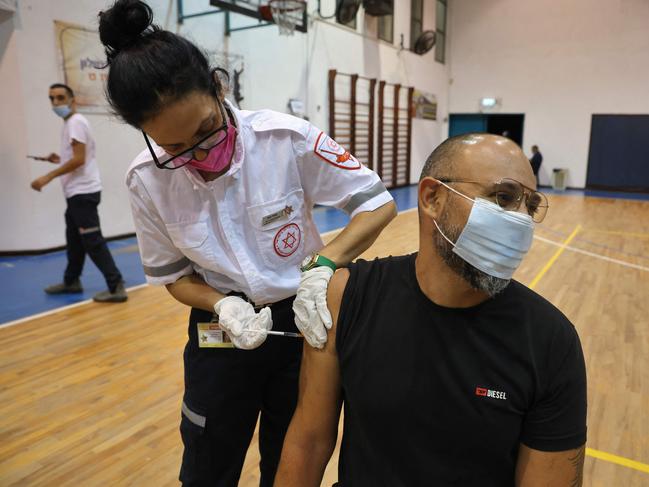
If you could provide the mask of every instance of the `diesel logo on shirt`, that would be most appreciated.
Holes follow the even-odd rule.
[[[488,397],[501,400],[506,400],[507,398],[505,392],[492,390],[486,388],[476,387],[475,395],[479,396]]]

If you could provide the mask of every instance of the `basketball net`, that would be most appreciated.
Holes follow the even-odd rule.
[[[279,28],[279,34],[287,36],[293,35],[298,24],[300,24],[303,18],[303,15],[306,9],[306,2],[302,0],[270,0],[269,5],[273,19]]]

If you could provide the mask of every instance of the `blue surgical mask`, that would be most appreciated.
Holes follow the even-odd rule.
[[[448,189],[473,202],[473,206],[468,221],[457,240],[454,244],[441,230],[436,221],[433,221],[441,235],[454,247],[452,251],[473,266],[489,275],[503,279],[510,279],[529,250],[533,241],[534,223],[531,216],[513,211],[507,211],[491,201],[479,198],[472,199],[445,185]]]
[[[70,115],[72,111],[71,107],[67,105],[59,105],[61,106],[56,106],[52,107],[52,109],[56,115],[57,115],[64,119]]]

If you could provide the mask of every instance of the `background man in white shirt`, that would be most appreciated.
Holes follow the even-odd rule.
[[[105,277],[109,289],[94,295],[93,300],[100,302],[125,302],[127,297],[122,276],[114,262],[101,231],[97,209],[100,199],[101,185],[98,168],[95,157],[95,144],[87,119],[76,112],[76,105],[72,89],[66,85],[57,83],[50,86],[49,95],[53,111],[64,120],[61,138],[61,156],[53,153],[46,157],[35,158],[57,164],[63,160],[65,164],[34,180],[30,185],[34,190],[39,191],[56,177],[60,177],[67,204],[65,216],[68,264],[65,271],[63,282],[44,288],[47,294],[78,293],[83,291],[80,280],[86,253],[89,256]]]

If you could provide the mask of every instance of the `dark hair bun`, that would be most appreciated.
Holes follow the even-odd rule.
[[[99,13],[99,34],[101,42],[104,44],[109,63],[119,52],[129,47],[138,43],[145,35],[152,23],[153,17],[152,9],[145,2],[138,0],[117,0],[110,9]]]

